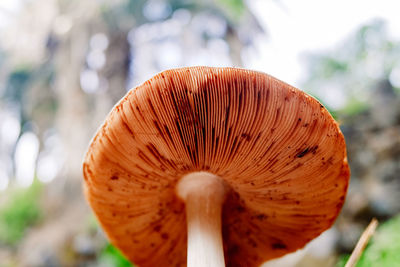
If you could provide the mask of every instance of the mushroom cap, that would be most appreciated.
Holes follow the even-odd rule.
[[[185,266],[187,241],[185,207],[176,193],[176,184],[180,178],[191,172],[206,171],[222,177],[230,189],[223,207],[222,226],[225,258],[227,266],[257,266],[265,261],[299,249],[332,225],[343,205],[349,181],[349,169],[346,156],[345,140],[337,124],[328,112],[318,101],[299,90],[264,73],[234,68],[190,67],[162,72],[131,91],[115,106],[92,141],[83,164],[85,194],[101,225],[111,242],[138,266]]]

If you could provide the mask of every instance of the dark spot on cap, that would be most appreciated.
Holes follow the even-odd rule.
[[[304,127],[308,127],[309,125],[309,123],[306,123],[302,126]]]
[[[161,239],[168,239],[169,237],[170,236],[166,233],[162,233],[161,237],[163,238]]]
[[[161,229],[161,225],[156,225],[153,229],[155,230],[153,231],[159,232]]]
[[[300,204],[300,201],[298,201],[294,202],[298,205]]]
[[[273,249],[285,249],[288,247],[283,243],[273,243],[272,246]]]
[[[245,139],[247,140],[245,141],[250,141],[251,137],[249,134],[245,133],[241,134],[241,137]]]
[[[304,157],[309,151],[310,153],[310,148],[307,148],[305,149],[301,152],[296,155],[295,157],[300,158]]]
[[[258,247],[257,246],[257,244],[253,239],[249,238],[248,241],[250,245],[254,248]]]
[[[245,210],[245,208],[241,206],[237,206],[236,210],[241,213],[242,212],[246,211]]]
[[[259,220],[263,220],[268,218],[268,216],[264,214],[259,214],[255,217]]]
[[[112,175],[110,179],[113,180],[117,180],[120,178],[116,175],[113,175],[113,177]]]
[[[231,245],[228,249],[228,253],[227,254],[231,256],[238,254],[240,251],[240,249],[238,245],[234,244],[235,245]]]
[[[158,209],[160,210],[156,213],[161,216],[164,214],[164,209]]]

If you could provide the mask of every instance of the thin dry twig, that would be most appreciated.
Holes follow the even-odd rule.
[[[377,218],[373,218],[369,225],[368,226],[362,234],[359,240],[350,257],[345,266],[346,267],[354,267],[358,261],[370,239],[374,233],[376,228],[378,224]]]

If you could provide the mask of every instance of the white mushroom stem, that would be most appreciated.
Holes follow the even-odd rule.
[[[223,180],[217,176],[207,172],[196,172],[184,176],[179,182],[177,186],[177,194],[185,201],[186,207],[186,211],[188,235],[187,258],[187,267],[201,267],[205,266],[212,267],[221,267],[225,266],[222,237],[221,220],[222,207],[225,197],[226,190]]]

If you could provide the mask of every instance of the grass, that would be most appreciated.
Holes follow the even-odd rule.
[[[108,264],[108,265],[116,267],[133,267],[133,266],[124,256],[119,250],[112,245],[111,244],[107,244],[101,253],[99,257],[99,262]]]
[[[400,215],[399,215],[384,223],[378,227],[377,231],[372,238],[370,244],[368,245],[360,259],[356,265],[356,267],[400,267]],[[349,255],[342,256],[337,265],[337,267],[341,267],[344,266],[348,259]]]
[[[39,221],[42,216],[39,200],[42,186],[39,182],[35,182],[33,185],[25,189],[20,189],[10,192],[7,201],[0,208],[0,243],[12,246],[16,245],[22,239],[29,227],[30,227]]]

